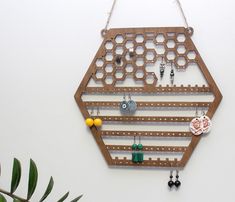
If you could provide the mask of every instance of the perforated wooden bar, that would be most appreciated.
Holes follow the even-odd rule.
[[[98,133],[102,135],[100,136],[122,136],[126,137],[133,136],[150,137],[184,137],[189,138],[187,137],[192,137],[192,133],[190,132],[183,132],[173,131],[175,132],[169,131],[111,131],[103,130]]]
[[[178,146],[144,146],[143,149],[143,151],[148,152],[185,152],[187,148],[188,147]],[[106,145],[106,148],[110,151],[132,151],[132,149],[131,145]]]
[[[185,107],[190,108],[195,107],[193,108],[200,107],[209,107],[211,103],[212,102],[136,102],[138,108],[155,107]],[[110,102],[106,101],[98,102],[86,101],[84,102],[85,106],[90,107],[100,107],[100,108],[104,107],[108,107],[115,108],[120,107],[120,102]]]

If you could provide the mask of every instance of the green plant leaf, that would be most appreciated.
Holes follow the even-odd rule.
[[[81,195],[77,197],[70,202],[76,202],[81,199],[83,195]]]
[[[68,191],[67,193],[60,198],[57,202],[62,202],[68,197],[69,193]]]
[[[21,200],[15,198],[14,197],[13,202],[23,202]]]
[[[52,177],[51,177],[46,190],[43,196],[42,197],[39,202],[40,202],[44,201],[51,192],[53,188],[54,184],[54,181]]]
[[[14,157],[13,166],[12,174],[11,187],[11,191],[9,192],[13,193],[15,192],[19,184],[21,177],[21,165],[19,160],[15,158]]]
[[[7,202],[5,198],[1,193],[0,196],[0,202]]]
[[[32,196],[34,192],[37,185],[38,175],[38,173],[37,168],[35,163],[31,158],[30,160],[30,167],[29,172],[28,187],[27,200],[29,200]]]

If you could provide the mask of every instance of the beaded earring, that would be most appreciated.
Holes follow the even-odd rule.
[[[170,181],[169,179],[168,184],[169,188],[172,188],[175,184],[173,180],[172,181],[173,177],[173,174],[172,176],[173,172],[171,169],[170,174]]]
[[[178,179],[179,177],[179,172],[180,171],[176,170],[176,181],[174,183],[175,187],[178,188],[180,187],[181,183]]]
[[[171,62],[171,66],[170,77],[170,82],[172,86],[174,83],[174,75],[173,62]]]
[[[162,56],[162,60],[160,64],[160,78],[162,79],[164,75],[165,67],[164,59]]]
[[[141,138],[139,135],[139,144],[137,146],[138,152],[137,156],[138,154],[138,162],[141,163],[144,161],[144,153],[142,152],[143,148],[143,145],[141,143]]]
[[[102,125],[102,120],[100,118],[96,118],[94,120],[94,125],[97,127],[101,127]],[[100,113],[99,108],[97,108],[97,117],[98,117],[98,116]]]
[[[132,162],[134,163],[138,163],[138,156],[136,152],[138,145],[136,143],[136,138],[134,135],[134,143],[132,145]]]
[[[90,117],[88,118],[86,118],[85,122],[88,127],[92,127],[94,123],[94,120]],[[93,107],[90,114],[91,116],[93,113]]]

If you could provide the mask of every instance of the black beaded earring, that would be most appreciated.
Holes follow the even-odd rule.
[[[170,79],[171,85],[175,84],[174,83],[174,75],[173,62],[171,64]]]
[[[165,67],[164,59],[162,56],[162,60],[160,64],[160,78],[162,79],[164,75]]]
[[[174,183],[176,188],[180,187],[181,183],[178,179],[179,177],[179,172],[180,171],[176,170],[176,179],[175,183]]]
[[[170,181],[169,179],[168,184],[169,188],[172,188],[175,184],[173,180],[172,181],[173,175],[172,176],[173,172],[171,169],[170,174]]]

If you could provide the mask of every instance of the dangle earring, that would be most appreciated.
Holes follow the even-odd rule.
[[[132,58],[134,57],[134,49],[135,48],[131,47],[127,50],[129,50],[129,57]]]
[[[164,59],[162,56],[162,60],[160,64],[160,78],[162,79],[164,75],[165,67]]]
[[[203,114],[200,118],[202,126],[203,133],[206,134],[204,133],[209,133],[211,129],[212,125],[211,119],[207,116],[206,117],[205,112],[203,112]]]
[[[129,105],[127,101],[126,102],[126,97],[124,92],[123,100],[120,104],[120,110],[122,114],[127,114],[129,111]]]
[[[102,125],[102,120],[99,118],[95,118],[94,121],[94,125],[97,127],[101,127]],[[99,108],[97,108],[97,117],[98,117],[100,113]]]
[[[170,181],[169,179],[168,184],[169,188],[172,188],[175,184],[173,180],[172,181],[173,177],[173,171],[171,169],[170,174]]]
[[[179,172],[180,171],[176,170],[176,182],[175,180],[174,184],[176,188],[180,187],[181,183],[178,179],[179,177]]]
[[[198,115],[198,110],[196,106],[196,113],[195,118],[192,119],[190,123],[190,130],[194,135],[198,136],[202,134],[203,132],[202,123],[201,119]]]
[[[85,122],[88,127],[92,127],[94,123],[94,120],[90,117],[86,119]],[[93,113],[93,107],[90,114],[92,117]]]
[[[172,86],[174,83],[174,75],[173,62],[171,62],[171,67],[170,76],[170,80]]]
[[[122,59],[120,55],[117,55],[115,59],[116,66],[117,65],[121,65],[122,61]]]
[[[138,156],[136,150],[137,152],[137,147],[138,147],[136,143],[136,136],[134,136],[134,142],[132,146],[132,152],[133,150],[132,155],[132,162],[134,163],[138,163]]]
[[[137,108],[137,106],[136,102],[131,99],[131,95],[129,94],[128,108],[130,114],[134,114]]]
[[[143,150],[143,145],[141,143],[141,138],[139,135],[139,144],[137,146],[138,152],[137,156],[138,154],[138,162],[141,163],[144,161],[144,154],[142,150]]]

